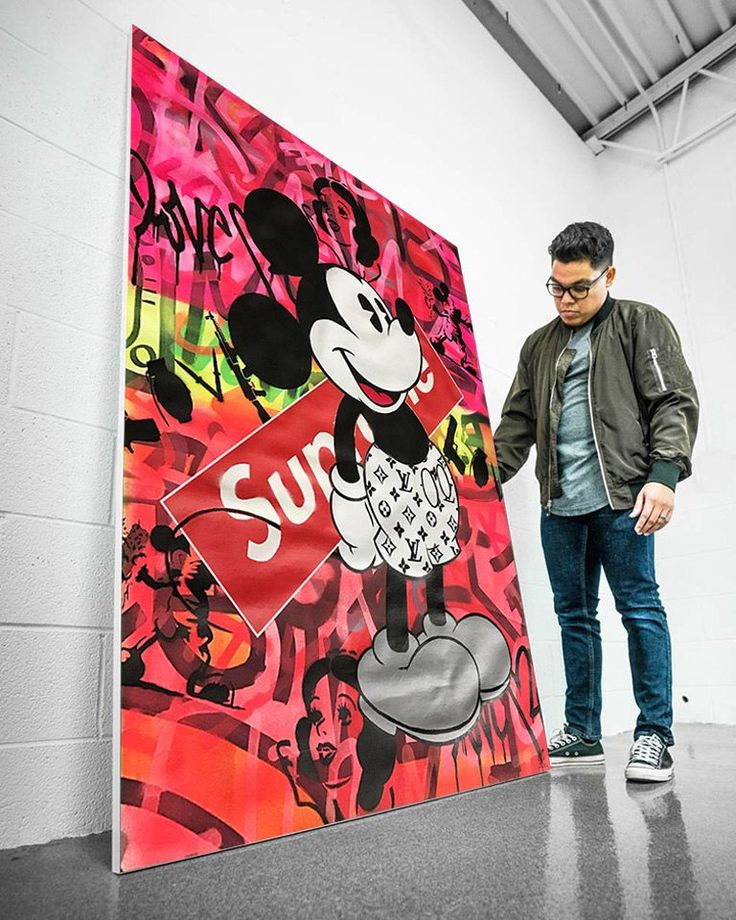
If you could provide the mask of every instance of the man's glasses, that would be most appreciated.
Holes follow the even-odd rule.
[[[608,271],[609,265],[594,279],[587,283],[577,283],[568,287],[561,284],[550,278],[546,283],[546,287],[550,295],[556,298],[561,298],[567,291],[575,301],[580,301],[586,298],[590,290],[603,276]]]

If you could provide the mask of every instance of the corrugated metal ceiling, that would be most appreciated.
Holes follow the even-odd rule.
[[[684,83],[703,75],[703,71],[725,60],[736,49],[736,0],[463,0],[468,7],[581,136],[598,152],[603,148],[598,142],[611,139],[623,128],[682,87]]]

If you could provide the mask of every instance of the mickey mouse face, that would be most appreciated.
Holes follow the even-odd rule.
[[[325,276],[327,290],[337,312],[337,318],[318,318],[310,329],[310,343],[314,356],[324,372],[342,391],[379,413],[391,413],[403,403],[407,393],[418,381],[421,368],[421,348],[411,312],[403,300],[397,298],[397,316],[393,316],[382,298],[370,284],[346,269],[334,266],[327,269]]]

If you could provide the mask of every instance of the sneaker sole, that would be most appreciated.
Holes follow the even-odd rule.
[[[648,782],[665,782],[671,780],[674,775],[674,767],[659,769],[648,767],[627,766],[625,770],[625,777],[627,781],[647,783]]]
[[[573,757],[567,757],[563,758],[550,756],[550,767],[557,767],[586,766],[597,766],[605,763],[605,754],[593,755]]]

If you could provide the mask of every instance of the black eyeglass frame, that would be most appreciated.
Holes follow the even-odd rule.
[[[594,279],[587,284],[585,291],[582,295],[577,296],[573,292],[573,288],[582,286],[578,283],[567,287],[549,278],[546,283],[545,286],[549,294],[555,298],[562,298],[567,291],[576,302],[583,300],[588,296],[590,290],[606,273],[610,269],[610,264]],[[551,290],[551,286],[561,289],[562,293],[556,294]]]

